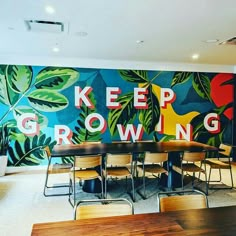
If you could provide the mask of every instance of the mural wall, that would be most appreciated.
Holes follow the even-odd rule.
[[[80,143],[84,141],[100,140],[105,143],[114,140],[130,140],[134,142],[138,140],[145,140],[164,141],[183,138],[189,140],[193,140],[217,146],[222,142],[232,143],[232,135],[233,103],[233,84],[234,74],[218,73],[162,71],[148,71],[105,69],[66,68],[58,67],[22,66],[14,65],[0,65],[0,126],[6,124],[11,133],[11,146],[9,150],[8,166],[41,165],[46,162],[41,148],[49,145],[51,150],[56,143]],[[65,161],[71,161],[69,157]]]

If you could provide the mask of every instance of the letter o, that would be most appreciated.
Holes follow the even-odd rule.
[[[106,123],[105,119],[99,114],[97,113],[94,113],[90,114],[86,117],[85,122],[85,126],[88,131],[92,132],[96,132],[101,131],[101,133],[104,133],[106,128]],[[92,123],[96,120],[99,120],[100,124],[99,123],[98,127],[92,127]]]

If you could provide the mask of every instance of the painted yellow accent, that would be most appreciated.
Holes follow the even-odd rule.
[[[186,127],[187,124],[189,124],[193,117],[194,117],[200,114],[199,112],[190,112],[186,114],[182,115],[177,114],[174,110],[172,106],[173,105],[169,103],[165,109],[161,108],[161,115],[163,115],[164,130],[164,134],[171,135],[176,135],[176,124],[180,124],[185,127]],[[157,86],[158,85],[153,85],[153,89],[159,100],[160,102],[160,95],[161,87]],[[177,96],[176,99],[178,99]]]

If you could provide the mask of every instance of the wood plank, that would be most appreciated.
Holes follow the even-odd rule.
[[[82,220],[47,223],[34,224],[31,236],[63,236],[86,235],[106,236],[111,235],[158,235],[236,235],[236,224],[235,220],[236,214],[236,206],[231,206],[229,207],[207,208],[206,209],[188,210],[172,212],[140,214],[125,216],[108,217]]]

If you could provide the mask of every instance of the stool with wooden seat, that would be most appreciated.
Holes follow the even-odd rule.
[[[168,170],[163,167],[164,162],[167,162],[168,160],[168,153],[166,152],[155,153],[145,152],[144,154],[144,158],[142,162],[142,165],[138,165],[137,168],[138,168],[142,171],[143,175],[143,193],[140,191],[137,192],[144,198],[144,199],[149,197],[151,197],[146,195],[146,177],[151,176],[152,176],[158,179],[159,180],[160,179],[160,175],[165,173],[168,174]]]
[[[207,158],[202,162],[208,165],[210,167],[208,179],[208,184],[212,183],[216,183],[218,182],[222,183],[222,175],[221,170],[229,170],[230,177],[231,181],[231,186],[227,187],[208,187],[211,189],[223,189],[232,188],[234,187],[233,180],[232,170],[230,157],[232,149],[232,146],[230,145],[225,144],[221,143],[219,147],[219,151],[217,154],[217,159],[213,158]],[[219,179],[215,180],[211,180],[212,169],[213,170],[219,170]]]
[[[74,166],[71,170],[70,175],[70,182],[69,201],[72,206],[74,206],[76,202],[76,182],[82,183],[80,182],[83,182],[81,181],[98,179],[100,181],[101,185],[101,198],[103,198],[103,192],[104,194],[103,187],[103,182],[102,161],[102,156],[100,155],[96,155],[92,156],[75,156]],[[73,190],[73,203],[72,201],[71,196]],[[97,167],[100,170],[96,170]]]
[[[105,183],[105,198],[107,198],[107,190],[108,180],[113,178],[118,179],[126,178],[126,186],[127,188],[127,178],[131,178],[132,190],[132,197],[134,202],[135,200],[134,181],[133,173],[134,171],[132,154],[128,153],[129,154],[109,154],[109,152],[106,156],[105,167],[104,171]]]
[[[72,166],[72,164],[70,163],[58,163],[52,164],[52,161],[51,152],[48,146],[47,145],[44,149],[46,156],[48,160],[48,164],[46,173],[46,177],[44,186],[44,190],[43,192],[45,197],[54,196],[64,196],[69,194],[68,191],[60,193],[49,193],[48,189],[56,189],[60,188],[65,189],[69,188],[69,184],[68,183],[64,184],[60,184],[49,186],[48,183],[49,179],[49,175],[56,174],[60,174],[69,173]]]
[[[134,166],[135,176],[138,180],[139,177],[138,166],[142,165],[144,160],[144,153],[140,153],[136,155],[134,161],[135,161]],[[135,140],[135,143],[151,143],[154,141],[152,140]]]
[[[199,172],[205,174],[205,180],[206,190],[206,194],[208,194],[208,183],[207,179],[206,166],[204,162],[206,154],[206,152],[204,151],[193,152],[185,151],[182,156],[181,159],[181,166],[179,166],[173,165],[173,170],[179,173],[181,173],[182,189],[184,189],[184,173],[192,173],[192,187],[194,187],[194,185],[195,173]],[[203,169],[201,163],[203,163],[204,167]]]

